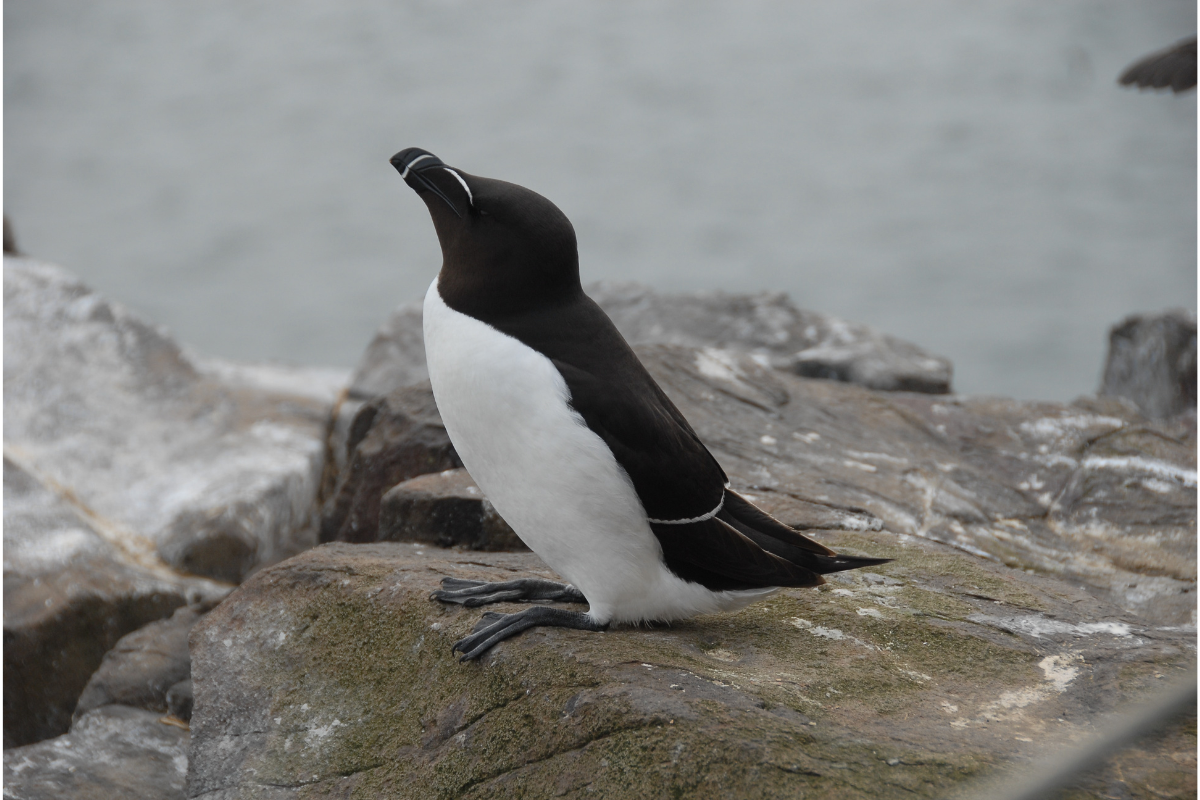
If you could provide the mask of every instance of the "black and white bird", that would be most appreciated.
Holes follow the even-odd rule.
[[[453,169],[425,150],[408,147],[390,161],[427,205],[443,252],[443,265],[423,300],[424,340],[432,389],[447,432],[468,472],[522,541],[569,584],[533,579],[488,583],[447,578],[433,598],[470,606],[513,600],[555,600],[590,604],[587,614],[538,604],[516,614],[489,614],[453,648],[472,660],[500,641],[536,625],[599,631],[611,624],[668,621],[741,608],[782,588],[818,586],[826,573],[885,563],[888,559],[841,556],[769,516],[729,488],[726,474],[605,314],[581,289],[575,232],[569,220],[553,203],[527,188]]]

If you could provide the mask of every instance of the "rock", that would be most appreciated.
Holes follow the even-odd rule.
[[[917,347],[861,326],[795,308],[784,294],[734,295],[719,293],[664,295],[637,284],[598,284],[588,290],[632,344],[663,343],[704,347],[715,370],[727,370],[733,355],[749,353],[760,364],[795,374],[852,382],[880,389],[944,393],[950,390],[950,362],[928,355]],[[378,535],[378,498],[399,481],[422,473],[367,465],[393,457],[390,447],[409,453],[408,444],[384,445],[373,432],[369,458],[353,455],[354,441],[377,412],[379,400],[365,400],[426,380],[420,306],[408,305],[398,308],[376,334],[333,415],[329,450],[331,467],[323,480],[321,542],[391,540],[392,534]],[[760,394],[770,381],[764,378],[757,383],[759,395],[751,401],[774,405],[770,389]],[[453,465],[421,467],[427,472],[458,465],[456,456]],[[828,522],[831,512],[818,512]],[[406,427],[400,437],[411,436]]]
[[[536,628],[497,646],[479,663],[458,663],[449,646],[473,627],[483,612],[428,600],[443,575],[496,581],[522,574],[553,575],[531,554],[465,553],[404,544],[325,545],[258,573],[197,625],[192,635],[195,700],[187,793],[208,800],[248,796],[295,797],[757,797],[868,798],[890,796],[942,797],[995,767],[1019,767],[1055,744],[1090,733],[1095,721],[1127,699],[1143,695],[1194,662],[1194,628],[1159,628],[1067,582],[1014,570],[931,541],[886,531],[815,534],[838,550],[894,557],[894,564],[837,575],[823,590],[787,590],[741,611],[648,628],[618,627],[602,633]],[[1183,725],[1142,746],[1134,772],[1151,785],[1195,791],[1194,727]],[[1097,797],[1147,794],[1123,774],[1109,769]]]
[[[189,795],[213,799],[240,796],[269,784],[278,797],[333,795],[407,797],[578,796],[815,797],[941,796],[998,765],[1019,766],[1057,743],[1086,734],[1122,701],[1142,694],[1195,661],[1195,437],[1147,422],[1118,401],[1092,400],[1073,405],[879,391],[782,373],[739,350],[658,345],[638,348],[640,357],[724,466],[735,489],[837,550],[896,558],[885,567],[835,574],[823,591],[787,590],[742,611],[647,629],[615,628],[603,634],[541,628],[500,644],[479,664],[459,664],[448,650],[483,613],[427,600],[442,576],[495,580],[531,573],[554,577],[532,554],[467,553],[394,543],[326,545],[256,574],[193,630],[194,703]],[[1122,756],[1083,789],[1093,796],[1142,794],[1149,785],[1195,791],[1194,730],[1184,724]]]
[[[1155,90],[1169,88],[1176,94],[1195,88],[1197,84],[1197,40],[1195,35],[1181,40],[1167,48],[1145,56],[1125,69],[1117,80],[1121,86],[1136,86],[1140,89],[1150,88]]]
[[[189,732],[175,725],[161,723],[161,714],[119,705],[109,705],[90,712],[77,721],[70,733],[40,743],[4,750],[4,796],[13,800],[179,800],[185,796],[184,785],[187,769]]]
[[[848,382],[880,390],[949,393],[952,368],[949,360],[931,355],[912,344],[881,333],[863,325],[796,308],[785,293],[774,292],[746,295],[712,292],[673,295],[661,294],[639,284],[601,284],[590,286],[588,292],[610,317],[627,340],[634,345],[667,344],[742,350],[757,356],[761,362],[799,375]]]
[[[380,508],[378,541],[409,542],[422,542],[443,547],[463,547],[474,550],[496,551],[528,549],[489,503],[464,468],[415,477],[399,484],[383,494]]]
[[[19,255],[20,252],[16,244],[15,235],[9,217],[5,214],[3,217],[3,254]]]
[[[52,491],[6,454],[4,466],[4,748],[17,747],[67,732],[77,699],[107,651],[126,635],[188,603],[214,602],[227,594],[230,588],[205,580],[185,577],[171,571],[155,558],[153,546],[127,529],[87,513],[62,486]]]
[[[928,354],[919,347],[855,323],[796,308],[783,292],[743,295],[715,292],[668,295],[634,283],[597,283],[586,289],[632,345],[667,344],[733,349],[754,355],[763,363],[795,374],[849,382],[877,389],[943,393],[950,392],[952,367],[948,359]],[[367,398],[426,378],[420,305],[406,305],[398,308],[379,330],[351,379],[351,397]]]
[[[1110,330],[1109,347],[1099,395],[1128,399],[1149,419],[1162,421],[1189,412],[1195,414],[1197,399],[1197,352],[1195,319],[1182,310],[1152,316],[1132,315]]]
[[[193,708],[193,685],[190,677],[173,685],[166,694],[166,702],[169,715],[184,721],[190,720]]]
[[[200,605],[180,608],[168,619],[159,620],[123,637],[104,657],[99,668],[90,678],[77,703],[73,716],[76,721],[93,709],[112,704],[118,704],[163,713],[168,712],[168,692],[178,684],[190,679],[190,657],[188,649],[188,635],[206,609]]]
[[[1195,624],[1196,538],[1196,440],[1153,425],[1117,402],[1086,407],[1005,399],[872,391],[845,383],[805,380],[757,368],[752,359],[727,352],[726,362],[717,361],[712,351],[661,347],[639,348],[640,357],[724,467],[735,485],[788,523],[799,522],[792,505],[797,500],[842,512],[866,511],[862,525],[876,517],[888,531],[936,540],[984,558],[1085,583],[1114,603],[1162,625]],[[782,388],[787,400],[770,409],[758,398]]]
[[[380,506],[382,495],[396,485],[415,476],[457,468],[461,465],[438,414],[427,380],[422,384],[398,389],[365,403],[360,407],[346,433],[346,464],[332,498],[326,502],[320,529],[320,541],[368,542],[378,538]]]
[[[1195,434],[1151,425],[1120,402],[1099,400],[1073,405],[869,390],[843,383],[807,380],[770,369],[738,350],[661,346],[637,347],[642,360],[724,466],[734,485],[789,524],[806,529],[887,530],[932,539],[1014,567],[1043,571],[1088,584],[1120,606],[1165,624],[1194,624],[1196,567]]]
[[[96,514],[132,530],[153,543],[162,558],[179,569],[234,582],[255,569],[304,549],[316,541],[312,507],[323,467],[325,430],[333,398],[329,371],[237,366],[190,357],[164,332],[104,298],[60,268],[23,258],[5,257],[4,364],[5,446],[19,449],[24,461],[71,493]]]
[[[349,391],[351,399],[366,400],[388,393],[398,388],[418,383],[429,378],[425,362],[421,304],[406,304],[397,308],[379,328],[350,380]]]

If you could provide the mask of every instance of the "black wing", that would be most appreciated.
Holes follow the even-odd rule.
[[[670,400],[638,363],[640,375],[628,375],[626,381],[616,382],[601,377],[555,358],[554,363],[566,381],[571,393],[571,404],[591,429],[606,443],[630,478],[650,519],[673,520],[696,518],[713,511],[721,501],[727,479],[723,470]]]
[[[607,316],[583,294],[579,301],[537,315],[485,321],[550,358],[562,375],[571,393],[570,403],[591,429],[606,443],[629,476],[662,547],[665,563],[673,573],[714,590],[741,589],[777,586],[814,586],[824,582],[820,574],[882,563],[888,559],[862,559],[840,556],[783,524],[726,488],[726,474],[676,407],[649,374]]]
[[[588,425],[607,444],[630,477],[649,518],[670,520],[693,518],[709,513],[720,503],[727,478],[722,469],[676,407],[656,383],[606,315],[594,302],[581,293],[575,302],[529,315],[483,320],[550,358],[570,389],[570,403]]]

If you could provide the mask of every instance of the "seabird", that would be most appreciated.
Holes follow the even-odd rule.
[[[741,608],[782,588],[824,584],[823,574],[886,563],[888,559],[842,556],[778,521],[729,488],[724,471],[599,306],[581,290],[575,232],[567,217],[550,201],[525,187],[452,169],[429,151],[408,147],[390,161],[427,205],[443,252],[443,263],[423,302],[423,328],[430,381],[446,430],[468,472],[521,539],[568,584],[530,578],[494,583],[447,578],[432,598],[473,607],[495,602],[545,600],[589,604],[586,614],[539,604],[515,614],[486,614],[472,634],[452,645],[464,660],[475,659],[495,644],[533,626],[557,626],[600,632],[613,623],[663,622]]]

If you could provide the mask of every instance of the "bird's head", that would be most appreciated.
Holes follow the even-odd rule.
[[[576,237],[570,221],[553,203],[529,189],[502,181],[474,176],[447,165],[435,155],[419,148],[406,148],[391,158],[391,163],[425,203],[432,218],[443,254],[443,265],[439,278],[439,292],[447,304],[467,314],[480,305],[517,313],[573,297],[580,289]]]

